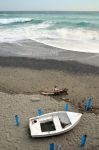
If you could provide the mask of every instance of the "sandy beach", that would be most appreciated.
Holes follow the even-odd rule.
[[[91,65],[74,60],[63,61],[47,59],[38,59],[22,57],[11,57],[1,56],[0,59],[0,112],[1,110],[0,117],[0,150],[49,150],[49,143],[54,143],[56,148],[58,144],[61,144],[62,150],[70,149],[71,150],[80,150],[81,138],[82,134],[87,134],[87,140],[86,144],[84,148],[86,150],[99,150],[99,109],[97,109],[96,113],[88,112],[83,112],[81,120],[75,128],[69,132],[58,136],[45,138],[41,139],[34,139],[30,137],[28,122],[29,118],[37,115],[37,109],[42,108],[45,113],[64,110],[66,102],[59,97],[54,97],[54,98],[46,96],[46,97],[42,96],[39,94],[41,90],[49,90],[53,89],[56,84],[60,88],[67,88],[69,96],[72,98],[76,97],[79,101],[84,98],[93,97],[92,105],[93,105],[99,108],[99,67],[94,65],[90,64]],[[18,128],[15,124],[15,116],[17,113],[20,117],[20,125]],[[70,111],[72,111],[72,108],[70,104]],[[74,111],[78,111],[78,110],[74,108]]]
[[[15,149],[21,150],[25,149],[26,150],[47,150],[49,149],[49,145],[50,143],[54,143],[57,148],[57,144],[61,144],[63,150],[67,149],[67,148],[72,150],[77,149],[79,150],[80,148],[81,139],[81,135],[85,133],[88,135],[87,143],[84,149],[92,150],[95,149],[99,150],[98,149],[99,131],[98,133],[99,120],[99,116],[92,113],[84,113],[79,123],[74,129],[67,133],[58,136],[45,138],[41,139],[31,139],[28,124],[28,119],[32,116],[36,116],[37,114],[37,110],[38,108],[42,108],[44,112],[45,113],[53,111],[64,110],[65,102],[61,101],[59,103],[52,98],[48,97],[44,97],[39,95],[25,95],[23,94],[11,95],[0,92],[0,109],[2,113],[0,113],[0,121],[1,119],[0,127],[0,136],[1,134],[0,141],[0,149],[3,150],[17,150]],[[20,116],[21,122],[19,127],[18,128],[15,124],[15,115],[17,114]],[[41,98],[38,101],[37,98]]]

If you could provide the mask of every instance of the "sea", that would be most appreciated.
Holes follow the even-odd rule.
[[[91,53],[99,53],[99,12],[83,12],[63,11],[59,12],[51,11],[22,11],[12,11],[6,12],[8,11],[2,11],[4,12],[0,12],[0,44],[9,43],[7,44],[16,43],[20,43],[20,41],[27,41],[25,40],[35,41],[39,43],[42,43],[46,45],[51,46],[58,48],[61,48],[61,50],[66,51],[64,50]],[[27,50],[26,54],[28,52],[28,48]],[[22,52],[19,53],[22,54]]]

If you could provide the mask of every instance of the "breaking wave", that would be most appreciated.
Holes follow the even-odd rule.
[[[29,23],[38,24],[44,22],[42,20],[29,18],[10,18],[8,19],[0,19],[0,24],[3,25],[14,24],[18,24]]]
[[[29,13],[27,12],[23,13],[19,13],[15,12],[14,14],[12,13],[7,13],[3,17],[1,13],[0,20],[0,43],[5,42],[12,43],[17,41],[31,39],[29,40],[34,40],[38,42],[63,49],[76,51],[87,52],[95,53],[99,53],[99,13],[90,13],[86,12],[86,13],[83,12],[79,14],[79,12],[74,13],[70,12],[71,13],[63,12],[56,13],[58,12],[50,13],[52,12],[45,13],[47,12],[39,13],[32,13],[34,12]]]
[[[37,41],[41,43],[42,43],[56,47],[64,49],[77,51],[88,52],[99,53],[99,31],[89,30],[77,28],[72,29],[66,28],[59,28],[51,30],[48,29],[50,28],[46,28],[50,26],[50,24],[43,23],[41,24],[28,26],[15,28],[4,29],[0,29],[0,42],[12,42],[10,43],[17,41],[24,40],[28,39]]]

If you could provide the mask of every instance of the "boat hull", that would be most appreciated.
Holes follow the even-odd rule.
[[[59,135],[65,133],[69,131],[77,125],[81,118],[82,114],[73,112],[60,111],[58,112],[54,112],[46,114],[45,114],[41,116],[34,117],[29,119],[29,124],[31,136],[36,138],[37,137],[45,137]],[[55,130],[51,131],[47,131],[43,132],[41,130],[41,123],[44,122],[51,122],[53,119],[53,122],[55,126]],[[63,129],[60,123],[60,120],[65,123],[67,124]],[[31,120],[36,120],[38,121],[34,124],[31,123]]]

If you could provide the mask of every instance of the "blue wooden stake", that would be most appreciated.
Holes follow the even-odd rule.
[[[70,104],[66,103],[65,108],[66,111],[70,110],[69,109],[69,105]]]
[[[17,126],[21,125],[20,124],[20,119],[18,115],[15,115],[16,125]]]
[[[38,116],[41,116],[43,113],[41,109],[38,109]]]
[[[50,150],[54,150],[54,143],[51,143],[50,146]]]
[[[82,135],[81,143],[81,147],[84,147],[86,143],[86,141],[87,135]]]
[[[88,110],[90,109],[92,101],[92,98],[88,98],[85,105],[85,109]]]

